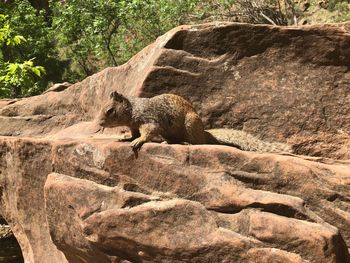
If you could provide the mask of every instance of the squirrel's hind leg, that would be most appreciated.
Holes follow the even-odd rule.
[[[185,125],[186,131],[184,141],[190,144],[206,144],[207,142],[206,138],[206,134],[204,130],[204,126],[201,119],[197,113],[193,112],[186,114]]]

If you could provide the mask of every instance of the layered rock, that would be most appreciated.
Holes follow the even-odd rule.
[[[350,45],[349,24],[292,28],[284,28],[258,25],[220,23],[175,28],[131,59],[128,63],[117,68],[109,68],[74,85],[26,99],[0,101],[0,207],[0,213],[10,225],[21,247],[25,262],[255,262],[349,262],[350,230],[350,129],[349,83]],[[101,135],[92,120],[113,89],[128,95],[151,96],[166,92],[176,93],[189,99],[198,110],[207,127],[226,127],[242,129],[266,140],[287,142],[293,145],[296,153],[314,155],[314,157],[251,153],[225,146],[207,145],[190,146],[147,143],[136,156],[127,143],[116,142],[117,135],[113,129]]]
[[[137,158],[126,143],[117,143],[107,139],[61,140],[4,139],[1,150],[5,157],[7,169],[3,171],[5,189],[2,214],[11,220],[13,229],[24,251],[24,255],[28,262],[38,262],[44,258],[50,258],[50,262],[100,262],[113,262],[116,258],[136,262],[238,262],[249,262],[256,257],[266,258],[266,262],[285,259],[294,262],[347,262],[349,256],[345,240],[349,241],[348,192],[350,164],[334,162],[327,164],[294,157],[244,152],[237,149],[223,146],[181,146],[150,144],[144,145]],[[26,249],[33,253],[25,255]],[[16,173],[18,177],[10,176]]]
[[[134,57],[128,63],[116,68],[109,68],[59,92],[49,92],[43,95],[21,100],[5,101],[0,104],[1,135],[22,136],[41,136],[48,133],[53,134],[64,128],[93,118],[112,90],[117,90],[127,95],[150,96],[167,92],[172,92],[183,96],[191,101],[200,113],[207,127],[225,127],[242,129],[266,140],[288,141],[295,146],[297,153],[341,159],[350,159],[349,147],[350,111],[348,89],[350,82],[350,54],[349,23],[332,25],[309,26],[292,28],[228,23],[217,23],[194,26],[185,26],[174,29],[161,37]]]

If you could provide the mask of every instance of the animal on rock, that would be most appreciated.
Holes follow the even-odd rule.
[[[215,129],[205,130],[200,117],[191,104],[186,100],[180,96],[172,94],[164,94],[155,96],[151,98],[127,97],[115,91],[110,94],[110,99],[102,109],[97,117],[97,121],[100,126],[104,128],[109,128],[121,126],[126,126],[130,128],[131,132],[131,137],[123,140],[131,140],[130,146],[134,149],[139,149],[143,143],[150,141],[156,137],[160,136],[169,143],[208,144],[219,144],[231,146],[244,150],[262,152],[284,152],[288,153],[292,152],[290,145],[279,143],[271,143],[263,141],[243,131],[231,129]]]

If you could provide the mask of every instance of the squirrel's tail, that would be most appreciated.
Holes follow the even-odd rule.
[[[211,129],[206,131],[207,141],[211,144],[219,144],[231,146],[238,148],[242,150],[251,151],[261,152],[282,153],[293,153],[291,146],[286,144],[280,143],[272,143],[263,141],[243,131],[231,129]]]

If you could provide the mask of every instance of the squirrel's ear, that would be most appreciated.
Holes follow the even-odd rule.
[[[122,102],[125,98],[123,95],[115,91],[114,91],[110,93],[110,98],[114,100],[115,101]]]

